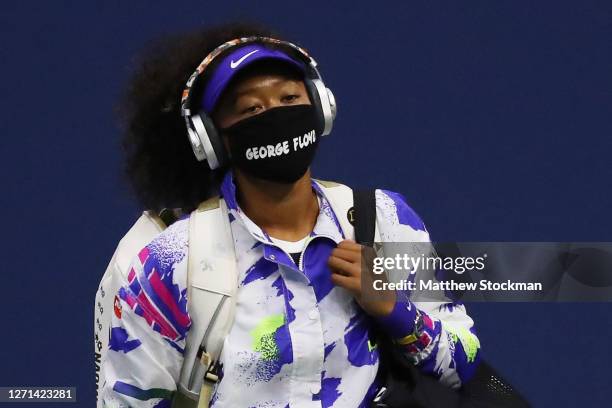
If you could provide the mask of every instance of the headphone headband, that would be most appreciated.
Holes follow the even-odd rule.
[[[293,51],[304,61],[306,77],[304,83],[309,97],[317,112],[317,117],[321,130],[321,135],[326,135],[330,133],[336,113],[336,103],[332,92],[324,85],[315,60],[310,56],[306,50],[290,42],[262,36],[252,36],[233,39],[224,43],[217,47],[206,56],[189,78],[181,96],[181,114],[184,119],[190,143],[198,161],[207,161],[210,168],[215,169],[226,163],[227,157],[220,135],[213,122],[204,109],[199,112],[192,112],[191,107],[192,91],[197,80],[218,56],[230,48],[251,43],[258,43],[284,46]],[[283,55],[292,60],[295,58],[282,51]],[[234,69],[232,61],[229,66]]]
[[[318,71],[316,61],[310,56],[306,50],[293,43],[269,37],[259,36],[252,36],[233,39],[222,44],[217,47],[206,56],[190,76],[182,93],[181,102],[181,115],[187,119],[192,115],[191,108],[192,90],[196,81],[211,64],[215,58],[225,51],[233,47],[245,44],[258,42],[263,43],[286,46],[296,51],[304,60],[313,71],[316,77],[320,79],[320,75]]]

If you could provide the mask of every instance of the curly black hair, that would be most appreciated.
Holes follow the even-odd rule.
[[[206,162],[198,162],[193,154],[183,119],[180,113],[180,97],[188,78],[205,56],[219,45],[234,38],[254,35],[278,37],[275,32],[258,24],[247,22],[238,22],[165,37],[151,42],[137,59],[136,67],[123,97],[118,106],[119,116],[123,132],[122,144],[125,152],[125,173],[140,204],[145,209],[159,211],[165,208],[181,208],[186,211],[194,208],[202,201],[218,193],[219,185],[227,167],[211,171]]]

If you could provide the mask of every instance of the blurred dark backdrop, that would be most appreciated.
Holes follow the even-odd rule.
[[[79,406],[92,406],[94,397],[93,332],[93,301],[96,287],[116,244],[140,212],[120,177],[121,158],[113,107],[127,79],[132,58],[150,38],[239,17],[265,22],[312,51],[339,103],[339,112],[333,133],[322,142],[314,175],[358,186],[374,186],[401,191],[426,222],[435,240],[612,241],[610,152],[612,128],[612,3],[605,1],[567,1],[371,2],[287,1],[241,2],[63,1],[11,2],[2,5],[1,85],[2,97],[1,123],[2,254],[0,378],[0,385],[77,385]],[[612,395],[609,386],[610,304],[480,304],[469,307],[478,325],[485,356],[538,406],[607,406]]]

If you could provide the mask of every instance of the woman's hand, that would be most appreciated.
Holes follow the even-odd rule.
[[[393,309],[396,301],[396,297],[395,292],[390,290],[378,291],[374,289],[373,284],[376,279],[385,279],[385,274],[375,275],[372,271],[372,260],[375,255],[374,249],[369,247],[363,246],[351,240],[344,240],[333,250],[328,260],[328,265],[332,273],[330,278],[334,284],[343,288],[352,293],[359,305],[363,308],[365,312],[374,317],[381,317],[389,315]],[[362,269],[362,252],[364,259],[369,267]],[[368,272],[362,277],[362,270]]]

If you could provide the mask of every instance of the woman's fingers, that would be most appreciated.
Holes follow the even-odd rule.
[[[352,276],[346,276],[336,273],[331,273],[331,279],[334,284],[347,290],[358,296],[360,294],[361,286],[360,279]]]
[[[361,245],[352,240],[343,240],[336,246],[339,248],[351,250],[357,250],[357,251],[361,249]]]
[[[356,296],[360,296],[361,288],[361,256],[362,246],[350,240],[344,240],[338,244],[331,254],[328,260],[328,265],[332,271],[331,278],[332,282],[336,285],[344,288],[350,291]]]
[[[329,257],[328,262],[329,267],[341,274],[347,276],[360,276],[360,271],[359,266],[353,263],[342,258],[337,257],[333,255]]]
[[[343,248],[337,247],[332,251],[331,256],[333,256],[352,262],[359,262],[361,258],[361,250],[354,250]]]

